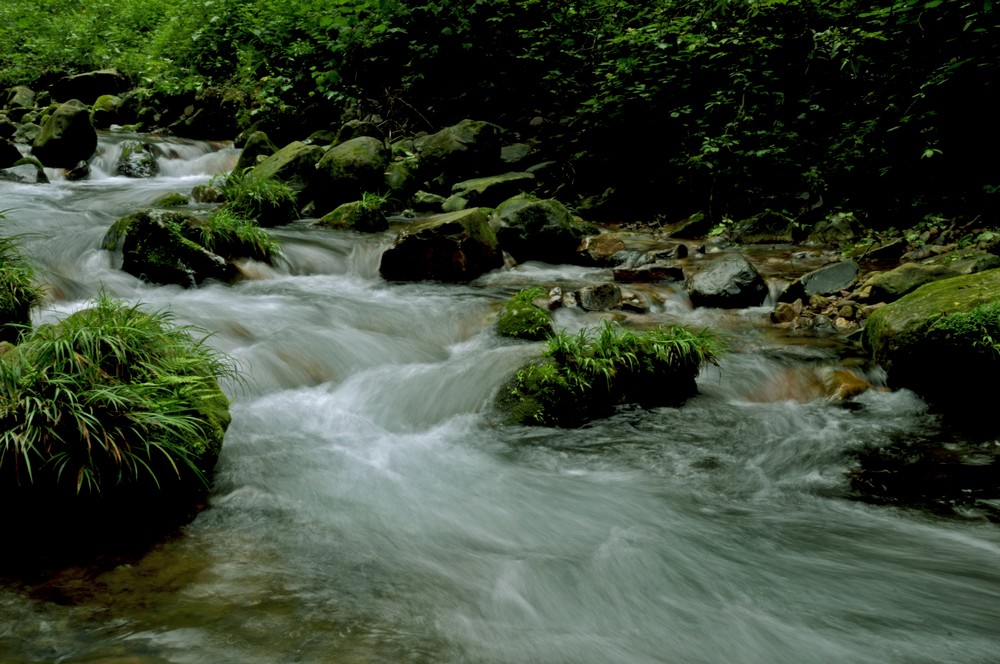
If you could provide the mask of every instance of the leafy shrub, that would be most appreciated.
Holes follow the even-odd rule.
[[[232,367],[201,340],[191,336],[193,329],[173,325],[166,313],[148,313],[101,296],[92,308],[74,314],[55,325],[43,325],[29,334],[15,350],[0,358],[0,490],[9,491],[17,486],[34,485],[67,494],[107,494],[132,486],[157,487],[170,479],[203,483],[219,450],[229,418],[228,403],[215,380],[232,374]]]
[[[632,332],[615,323],[605,322],[595,336],[593,329],[585,329],[576,335],[560,332],[550,337],[542,360],[531,363],[520,369],[498,394],[497,404],[512,423],[563,426],[575,426],[589,419],[609,414],[615,405],[623,403],[654,405],[677,403],[696,393],[695,378],[703,364],[716,362],[722,350],[720,340],[709,332],[695,333],[677,325],[645,332]]]

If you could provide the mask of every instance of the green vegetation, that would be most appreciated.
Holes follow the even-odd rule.
[[[548,312],[534,304],[534,300],[545,296],[545,291],[540,288],[534,287],[519,291],[502,306],[497,322],[497,333],[503,336],[533,341],[538,341],[548,338],[554,331],[551,318]]]
[[[952,313],[945,315],[933,323],[928,332],[929,336],[938,339],[941,344],[951,347],[954,353],[961,352],[969,356],[967,360],[976,362],[976,355],[981,360],[995,362],[1000,361],[1000,300],[977,306],[969,311]]]
[[[213,210],[206,225],[199,228],[200,234],[199,243],[210,251],[226,257],[243,256],[270,263],[280,252],[280,244],[253,220],[241,215],[226,204]]]
[[[21,256],[13,239],[0,237],[0,341],[15,342],[21,335],[25,326],[30,323],[29,312],[43,297],[43,291],[35,282],[34,270]],[[4,218],[0,212],[0,221]]]
[[[171,478],[202,482],[220,448],[228,417],[228,404],[215,379],[231,374],[230,365],[187,328],[173,325],[168,314],[145,312],[101,296],[92,308],[73,314],[57,325],[44,325],[27,335],[23,342],[0,360],[0,473],[6,491],[15,486],[34,485],[81,494],[105,494],[123,486],[152,484],[158,487]]]
[[[226,200],[225,207],[232,213],[238,217],[255,220],[261,225],[268,226],[277,225],[291,221],[297,213],[294,190],[286,183],[273,178],[254,176],[252,167],[239,171],[235,171],[225,175],[220,175],[213,178],[211,184],[220,188]]]
[[[560,332],[550,337],[542,360],[528,364],[517,372],[498,394],[497,405],[511,423],[556,426],[576,426],[590,419],[610,414],[615,405],[625,403],[660,405],[680,402],[696,393],[695,379],[702,366],[716,362],[722,351],[720,340],[709,332],[697,333],[675,326],[644,332],[634,332],[606,321],[600,330],[585,329],[576,335]]]
[[[548,0],[403,3],[395,0],[138,0],[7,0],[0,9],[0,86],[19,84],[41,87],[63,73],[115,66],[141,88],[145,99],[189,101],[213,87],[241,100],[241,126],[261,125],[287,141],[326,128],[345,110],[360,118],[376,113],[392,135],[431,131],[469,116],[527,132],[531,118],[543,119],[532,132],[552,157],[572,165],[573,181],[563,183],[561,197],[603,194],[607,206],[681,218],[699,210],[740,220],[767,208],[809,223],[818,215],[845,208],[868,216],[869,225],[910,224],[930,214],[973,217],[997,209],[998,182],[980,157],[1000,149],[1000,134],[986,99],[996,97],[1000,64],[997,10],[991,0],[882,0],[877,2],[802,0],[582,0],[568,4]],[[470,70],[475,84],[460,83]]]

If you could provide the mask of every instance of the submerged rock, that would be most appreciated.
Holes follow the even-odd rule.
[[[116,175],[138,179],[154,177],[159,174],[160,168],[153,146],[138,140],[127,140],[122,142],[120,155],[115,164],[114,171]]]

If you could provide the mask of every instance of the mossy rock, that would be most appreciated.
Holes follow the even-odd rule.
[[[360,232],[371,233],[384,231],[389,228],[389,223],[385,216],[377,206],[367,205],[361,201],[355,201],[340,205],[331,212],[323,216],[315,225],[342,230],[352,230]]]
[[[61,105],[44,124],[42,129],[32,143],[32,153],[45,165],[56,168],[73,168],[78,162],[89,160],[94,154],[97,147],[98,138],[90,117],[90,109],[78,100],[72,100]]]
[[[502,420],[508,424],[577,427],[592,419],[608,416],[621,404],[636,404],[649,407],[680,404],[697,393],[696,377],[704,363],[714,362],[720,351],[719,343],[708,334],[698,335],[679,327],[663,328],[646,332],[633,332],[607,322],[597,334],[586,330],[575,336],[560,333],[550,337],[544,357],[526,364],[506,380],[498,392],[494,404]]]
[[[272,143],[265,132],[261,131],[255,131],[248,136],[234,170],[238,172],[250,168],[256,167],[266,159],[271,156],[277,153],[278,149]]]
[[[236,275],[235,268],[222,257],[210,251],[196,241],[205,222],[186,214],[174,211],[150,209],[139,211],[116,221],[105,236],[102,248],[122,254],[122,270],[156,284],[176,284],[188,287],[199,284],[208,279],[228,281]]]
[[[379,192],[385,189],[385,172],[389,162],[389,153],[384,143],[376,138],[360,136],[330,148],[316,165],[316,178],[311,196],[320,210],[330,210],[343,203],[359,199],[365,192]]]
[[[153,205],[160,208],[169,208],[182,207],[188,205],[189,201],[187,197],[177,192],[171,192],[158,197],[153,201]]]
[[[864,330],[863,341],[873,360],[886,369],[890,386],[911,388],[935,403],[964,410],[986,409],[981,415],[991,415],[987,406],[994,401],[995,393],[990,387],[1000,368],[1000,268],[979,273],[940,280],[923,286],[872,313]]]
[[[483,211],[476,208],[453,213],[437,215],[412,226],[398,236],[393,245],[383,253],[380,265],[380,272],[385,279],[404,281],[435,280],[450,282],[468,282],[489,271],[503,266],[503,257],[496,238]]]
[[[296,141],[289,144],[267,157],[253,168],[251,176],[260,179],[274,179],[286,183],[296,192],[301,192],[313,182],[316,171],[316,165],[323,156],[323,149],[317,146]],[[260,151],[267,149],[266,144],[258,142],[249,149]]]
[[[535,260],[556,264],[580,262],[584,260],[577,250],[584,237],[599,234],[600,229],[592,224],[577,222],[563,204],[553,199],[541,199],[528,195],[518,195],[503,202],[496,210],[492,223],[502,248],[519,262]]]
[[[497,333],[502,336],[532,341],[544,340],[554,333],[551,317],[548,311],[533,303],[533,299],[545,294],[539,289],[527,289],[516,294],[502,306],[496,324]]]

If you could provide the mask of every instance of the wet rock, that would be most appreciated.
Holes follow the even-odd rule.
[[[424,191],[419,191],[414,194],[412,202],[414,210],[421,211],[442,211],[442,206],[446,199],[442,196]]]
[[[695,307],[740,308],[761,305],[767,297],[768,289],[765,280],[749,260],[739,253],[727,253],[711,261],[700,271],[688,279],[687,291]]]
[[[324,154],[322,148],[315,146],[311,146],[297,141],[289,144],[260,161],[252,171],[253,177],[261,179],[273,179],[287,184],[296,192],[301,192],[313,184],[316,176],[316,166]],[[255,144],[251,149],[263,155],[269,142],[265,143],[266,137],[257,137]],[[249,145],[251,137],[247,138]]]
[[[516,195],[533,191],[535,187],[535,176],[529,173],[517,172],[511,172],[503,174],[472,179],[456,183],[452,187],[452,198],[459,198],[465,201],[463,208],[468,206],[487,207],[496,207],[504,201]]]
[[[622,292],[619,286],[609,283],[592,286],[587,286],[576,291],[576,298],[580,308],[589,311],[605,311],[622,309]]]
[[[684,281],[683,269],[676,266],[658,262],[633,268],[623,267],[614,269],[613,274],[615,282],[632,283],[650,283],[663,281],[674,282]]]
[[[392,246],[384,252],[379,270],[384,278],[398,281],[435,280],[450,282],[468,282],[484,273],[503,266],[503,256],[496,238],[483,211],[477,207],[467,210],[431,217],[402,232]]]
[[[248,135],[234,170],[240,172],[248,168],[254,168],[269,157],[275,154],[278,150],[263,131],[254,131]],[[313,168],[318,158],[308,164]],[[313,153],[318,157],[319,153]],[[275,168],[276,172],[281,169]]]
[[[192,189],[191,196],[192,200],[198,203],[211,204],[217,204],[225,202],[225,195],[221,188],[210,184],[199,184]]]
[[[625,251],[625,242],[614,233],[601,233],[601,234],[588,236],[583,239],[578,251],[581,255],[580,262],[597,266],[611,266],[617,264],[616,256]]]
[[[0,170],[0,180],[25,184],[47,184],[49,180],[42,169],[30,163],[21,163],[23,164]]]
[[[115,164],[114,171],[116,175],[132,178],[150,178],[155,176],[159,173],[160,169],[155,150],[152,145],[136,140],[127,140],[122,142],[120,155]]]

